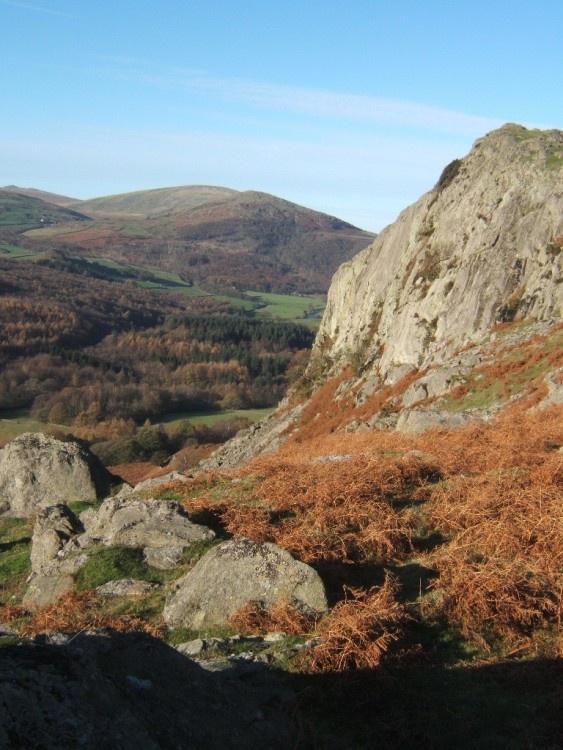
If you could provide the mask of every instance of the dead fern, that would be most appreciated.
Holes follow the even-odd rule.
[[[102,611],[100,602],[93,591],[78,592],[70,591],[64,594],[53,603],[45,606],[33,613],[31,619],[20,629],[20,635],[27,636],[51,632],[74,633],[89,629],[112,629],[119,632],[144,632],[156,637],[162,637],[162,630],[154,624],[146,620],[128,615],[112,616]]]
[[[405,608],[396,598],[398,586],[396,579],[388,572],[384,584],[379,588],[373,588],[366,591],[350,588],[346,589],[346,598],[338,603],[321,622],[317,632],[321,641],[306,654],[306,670],[311,673],[339,673],[357,670],[373,669],[379,667],[393,645],[400,639],[404,625],[408,618]]]
[[[280,631],[287,634],[298,635],[310,633],[314,630],[319,618],[315,615],[303,612],[289,602],[282,601],[269,608],[264,607],[261,602],[250,602],[229,618],[229,624],[235,629],[244,633],[259,634],[264,634],[268,632]]]

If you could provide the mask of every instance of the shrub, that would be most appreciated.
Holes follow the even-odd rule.
[[[455,159],[447,165],[443,170],[435,187],[438,192],[441,192],[451,184],[457,176],[463,163],[461,159]]]

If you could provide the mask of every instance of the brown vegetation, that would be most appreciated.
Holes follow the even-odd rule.
[[[28,610],[22,607],[14,608],[9,605],[0,609],[0,621],[11,621],[22,618],[28,618],[19,629],[20,635],[27,636],[51,632],[74,633],[93,628],[108,628],[121,632],[145,632],[157,637],[162,637],[162,632],[157,626],[143,618],[126,615],[109,615],[103,611],[101,604],[93,591],[78,592],[70,591],[61,596],[53,603],[34,611]]]
[[[300,372],[313,338],[312,330],[292,323],[241,316],[223,302],[151,294],[131,284],[93,278],[24,262],[0,261],[0,316],[3,322],[0,332],[0,410],[30,409],[32,419],[66,428],[77,437],[96,445],[103,461],[115,464],[149,460],[161,463],[178,451],[195,443],[221,443],[244,425],[239,422],[189,430],[143,432],[137,428],[148,420],[160,421],[165,414],[182,414],[270,407],[282,398],[290,380]]]
[[[322,621],[318,631],[320,639],[306,659],[306,670],[313,673],[347,672],[378,667],[394,643],[398,641],[408,617],[405,607],[397,601],[398,583],[391,574],[387,574],[383,585],[378,588],[374,587],[364,591],[357,589],[345,589],[345,598],[336,604],[329,615]]]
[[[248,604],[229,618],[229,624],[234,628],[244,633],[256,633],[265,634],[269,632],[281,632],[296,635],[310,633],[314,629],[319,618],[313,615],[300,611],[288,601],[282,601],[268,609],[259,602],[252,602]]]
[[[433,430],[417,438],[376,430],[347,434],[341,431],[298,443],[290,441],[275,454],[258,458],[238,472],[200,476],[192,484],[184,506],[199,518],[206,517],[230,533],[273,542],[320,569],[336,603],[317,629],[324,650],[314,650],[314,668],[328,671],[374,665],[396,638],[412,647],[417,622],[433,622],[458,632],[486,654],[493,648],[505,653],[520,649],[552,655],[563,653],[563,453],[563,407],[555,406],[536,411],[525,410],[525,401],[510,408],[494,421],[457,430]],[[244,613],[241,622],[260,631],[277,623],[264,612],[252,610]],[[415,591],[409,580],[409,568],[422,570]],[[375,625],[387,619],[390,629]],[[395,579],[383,572],[392,567]]]

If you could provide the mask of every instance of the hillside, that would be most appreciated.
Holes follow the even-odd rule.
[[[0,226],[1,238],[5,237],[7,233],[23,232],[31,229],[53,227],[60,225],[71,225],[87,221],[88,217],[77,211],[62,207],[33,196],[21,194],[10,189],[0,189]]]
[[[336,383],[333,408],[333,425],[349,429],[381,427],[414,431],[437,425],[461,426],[471,419],[485,419],[534,385],[537,376],[546,395],[558,390],[561,340],[558,332],[563,306],[563,133],[559,131],[530,131],[518,125],[507,125],[477,141],[469,155],[448,165],[434,188],[409,207],[366,248],[336,272],[301,391],[294,391],[294,401],[303,401],[303,394],[330,391],[331,383]],[[253,436],[243,437],[232,458],[219,453],[216,460],[229,464],[260,449]],[[518,383],[506,380],[521,353],[524,358]],[[505,373],[504,387],[494,386],[492,369],[496,362]],[[533,350],[542,364],[532,368]],[[465,396],[458,404],[454,396]]]
[[[125,690],[108,680],[120,712],[144,701],[153,709],[164,694],[156,661],[176,664],[169,674],[196,666],[226,678],[235,695],[256,689],[261,721],[234,720],[237,732],[276,726],[271,709],[289,718],[287,746],[331,750],[491,748],[557,750],[563,734],[563,324],[561,320],[563,240],[563,133],[533,131],[509,124],[479,140],[469,155],[447,166],[435,187],[336,274],[309,365],[274,414],[240,434],[190,473],[172,473],[111,495],[77,503],[53,463],[70,472],[68,455],[84,449],[25,434],[0,452],[0,579],[5,603],[0,618],[23,654],[28,705],[56,692],[62,717],[68,714],[69,694],[46,676],[38,653],[35,661],[23,651],[36,643],[61,644],[65,672],[82,692],[89,684],[80,668],[91,630],[104,641],[88,675],[133,674]],[[235,328],[209,328],[207,320],[174,315],[163,325],[141,334],[133,330],[106,339],[95,351],[113,364],[122,351],[132,370],[141,349],[154,357],[146,380],[153,386],[168,363],[185,356],[177,386],[185,387],[193,350],[186,351],[185,333],[195,321],[210,342],[239,335]],[[11,700],[9,728],[30,732],[21,720],[20,701]],[[132,652],[122,655],[125,642],[141,644],[152,671]],[[6,685],[24,683],[14,651]],[[83,722],[91,732],[107,731],[97,718]],[[3,391],[9,395],[20,374],[13,372]],[[173,733],[191,713],[166,723]],[[276,343],[277,333],[262,327],[263,339]],[[171,646],[157,649],[141,631]],[[60,506],[48,507],[55,485]],[[72,660],[74,638],[80,646],[76,662]],[[136,634],[120,640],[114,631]],[[143,443],[154,436],[143,427]],[[12,517],[24,506],[26,518]],[[257,339],[249,335],[251,355]]]
[[[10,192],[0,192],[0,210],[5,203],[7,212],[14,213],[9,201],[29,201],[36,213],[40,207],[49,218],[12,226],[19,232],[19,244],[32,251],[61,250],[78,254],[94,255],[110,260],[179,274],[191,283],[213,289],[232,289],[307,294],[326,293],[332,276],[338,266],[372,241],[374,235],[351,226],[340,220],[267,194],[250,191],[239,192],[226,188],[207,186],[187,186],[143,191],[71,203],[73,213],[61,214],[62,208],[48,203],[31,204],[38,199]],[[0,233],[0,238],[14,242],[13,232],[9,237]]]
[[[302,318],[300,323],[260,315],[260,301],[245,300],[246,310],[214,297],[156,292],[135,285],[133,276],[123,279],[102,272],[109,269],[58,253],[37,259],[21,261],[0,258],[0,447],[26,423],[29,430],[60,431],[87,439],[109,464],[125,464],[139,459],[161,464],[181,449],[222,442],[255,417],[256,410],[273,408],[283,396],[290,381],[302,370],[315,335]],[[174,423],[167,430],[146,424],[148,419],[158,424],[169,419]],[[186,465],[197,460],[197,450],[182,459]]]
[[[102,214],[106,215],[121,214],[140,216],[145,216],[168,212],[184,211],[192,209],[207,203],[227,199],[238,192],[228,188],[209,186],[182,186],[177,187],[146,190],[79,201],[75,200],[73,202],[75,208],[86,213]]]
[[[13,185],[12,185],[1,188],[0,189],[28,197],[39,199],[46,202],[64,207],[69,207],[71,204],[76,202],[76,199],[71,197],[45,191],[33,188],[23,188]]]
[[[179,483],[176,488],[187,507],[219,511],[228,533],[274,542],[321,571],[336,600],[327,621],[313,632],[320,638],[318,649],[297,670],[332,676],[322,682],[335,716],[318,695],[305,702],[311,718],[343,747],[435,748],[486,747],[555,749],[562,731],[560,682],[563,671],[562,589],[563,581],[563,322],[563,132],[531,131],[509,124],[479,140],[469,155],[446,167],[435,188],[410,207],[367,248],[336,272],[307,373],[274,415],[238,435],[201,465],[213,477],[211,489],[193,501]],[[251,632],[281,627],[282,617],[249,610],[244,621]],[[232,482],[246,482],[247,491],[233,491]],[[301,682],[314,691],[318,685],[312,677]]]
[[[397,221],[380,234],[371,246],[339,270],[332,283],[327,308],[315,347],[316,357],[325,357],[330,363],[329,369],[339,368],[350,353],[357,359],[356,366],[387,383],[396,379],[398,374],[447,361],[455,350],[483,341],[493,325],[527,317],[546,321],[561,317],[563,301],[563,259],[561,251],[563,232],[563,133],[559,131],[531,131],[517,125],[507,125],[479,140],[469,155],[448,165],[436,187],[403,212]]]

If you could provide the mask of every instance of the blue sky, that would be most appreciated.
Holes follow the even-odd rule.
[[[112,0],[0,0],[1,60],[0,135],[0,185],[17,184],[84,198],[143,189],[188,184],[207,184],[265,191],[336,216],[376,232],[435,183],[447,162],[468,152],[474,140],[507,121],[534,127],[563,128],[561,32],[563,28],[562,0],[514,1],[449,0],[420,2],[365,0],[273,3],[266,0]]]

